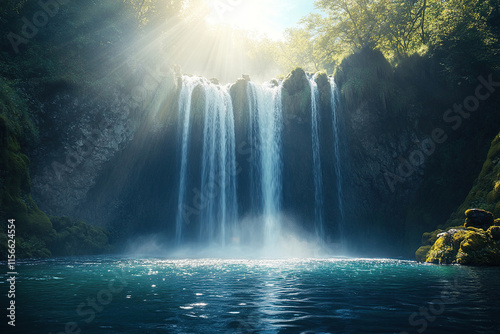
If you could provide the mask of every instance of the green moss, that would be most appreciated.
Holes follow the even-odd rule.
[[[422,245],[425,246],[431,246],[435,243],[437,239],[437,235],[443,231],[439,229],[432,232],[427,232],[422,235]]]
[[[29,158],[20,151],[20,146],[17,142],[17,139],[7,125],[7,121],[5,117],[0,117],[0,128],[6,129],[3,138],[0,142],[4,144],[0,148],[0,170],[4,172],[0,175],[0,206],[2,210],[0,217],[5,220],[15,218],[17,223],[17,233],[23,236],[33,235],[50,237],[53,233],[52,226],[49,219],[35,204],[30,195]]]
[[[427,257],[431,247],[430,245],[425,245],[427,246],[422,246],[416,251],[415,256],[416,260],[420,262],[426,262]]]
[[[499,240],[500,242],[500,226],[492,226],[488,229],[487,233],[489,234],[490,238],[498,242]]]
[[[2,119],[0,128],[2,133],[10,132],[20,140],[23,145],[35,145],[38,139],[38,130],[31,115],[29,106],[33,103],[27,96],[21,93],[15,86],[14,82],[1,77],[0,78],[0,116]]]
[[[471,231],[465,236],[461,242],[459,251],[456,258],[456,263],[466,265],[500,265],[500,245],[491,238],[491,234],[489,234],[484,231],[479,232],[477,228],[475,231]]]
[[[1,253],[0,259],[7,259],[7,233],[6,223],[8,219],[15,219],[16,225],[16,257],[21,258],[44,258],[53,255],[70,255],[93,254],[105,251],[108,244],[108,238],[106,232],[102,229],[88,225],[81,221],[74,224],[69,218],[52,218],[56,225],[54,226],[48,216],[38,208],[31,196],[29,168],[30,160],[21,150],[26,140],[20,141],[19,138],[34,137],[36,132],[20,100],[9,87],[5,87],[4,82],[0,77],[0,82],[3,86],[0,92],[0,152],[0,246]]]
[[[390,64],[380,51],[366,48],[344,59],[337,70],[335,75],[335,79],[341,90],[348,108],[354,108],[359,101],[366,101],[370,103],[375,103],[381,110],[386,110],[388,100],[392,97],[392,93],[395,89],[393,82],[393,70]]]
[[[426,262],[438,264],[448,264],[452,263],[455,255],[453,249],[451,245],[450,239],[445,236],[438,238],[427,254]]]
[[[451,264],[455,263],[463,265],[472,265],[476,266],[493,265],[500,265],[500,243],[494,238],[500,238],[500,227],[493,226],[487,231],[472,227],[460,230],[451,230],[446,234],[437,239],[433,246],[429,250],[426,258],[426,262],[438,264]],[[422,246],[417,252],[420,259],[423,258],[423,254],[425,250]]]
[[[102,228],[89,225],[80,220],[74,222],[68,217],[52,217],[50,218],[56,232],[54,239],[48,244],[49,248],[54,255],[74,256],[81,255],[90,255],[103,253],[109,251],[109,243],[107,231]]]
[[[498,134],[492,142],[485,162],[483,165],[481,172],[469,194],[462,205],[458,209],[450,218],[450,219],[447,223],[448,227],[452,222],[454,220],[461,216],[462,212],[471,207],[476,207],[493,213],[496,217],[500,216],[500,134]]]
[[[16,257],[21,258],[48,258],[52,256],[52,254],[46,246],[45,242],[36,236],[32,236],[27,238],[21,238],[23,237],[16,238]]]

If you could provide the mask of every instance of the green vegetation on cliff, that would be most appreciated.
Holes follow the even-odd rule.
[[[500,132],[492,142],[480,174],[462,205],[457,210],[446,223],[445,227],[456,225],[461,221],[463,213],[470,208],[478,208],[489,211],[496,217],[500,217]]]
[[[74,224],[68,218],[64,219],[55,217],[49,218],[45,213],[41,211],[33,200],[30,193],[30,187],[29,158],[23,153],[21,142],[24,146],[35,145],[38,136],[36,127],[29,112],[29,101],[18,93],[10,81],[0,78],[0,227],[0,247],[1,259],[7,259],[7,223],[9,219],[15,219],[15,226],[16,256],[20,258],[33,257],[47,257],[53,255],[74,255],[99,253],[108,250],[108,239],[106,233],[103,229],[91,226],[80,221]]]
[[[500,217],[500,134],[498,134],[492,142],[481,172],[465,200],[445,224],[440,227],[441,229],[432,233],[436,234],[447,230],[444,235],[430,242],[425,242],[425,237],[428,233],[424,234],[422,245],[416,252],[416,260],[437,263],[453,263],[475,265],[500,265],[500,251],[499,226],[488,226],[493,224],[498,225],[500,220],[493,221],[493,217]],[[483,216],[488,218],[489,222],[480,228],[481,224],[474,224],[471,216],[472,212],[469,208],[480,208],[476,212],[484,212]],[[458,226],[464,223],[463,212],[468,217],[465,222],[466,229],[449,228],[453,226]],[[432,248],[428,247],[433,244]]]

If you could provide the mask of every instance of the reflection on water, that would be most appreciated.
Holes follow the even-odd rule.
[[[498,292],[500,285],[498,268],[474,268],[424,265],[413,262],[387,259],[288,259],[284,260],[202,259],[171,260],[165,259],[102,258],[69,258],[44,261],[24,262],[19,268],[18,293],[16,297],[18,328],[22,333],[65,333],[65,327],[85,333],[405,333],[495,333],[500,329]]]

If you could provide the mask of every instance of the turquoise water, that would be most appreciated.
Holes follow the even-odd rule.
[[[19,263],[16,290],[16,330],[21,333],[88,333],[500,333],[500,269],[423,265],[414,262],[384,259],[225,260],[221,259],[194,259],[180,260],[119,258],[102,257],[98,258],[67,258]],[[6,291],[6,275],[2,280],[2,291]]]

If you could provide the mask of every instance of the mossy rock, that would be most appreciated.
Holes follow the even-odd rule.
[[[426,262],[438,264],[455,264],[481,266],[496,266],[500,265],[500,243],[492,236],[499,237],[500,231],[500,227],[491,227],[487,232],[479,228],[469,227],[468,228],[459,230],[453,229],[439,235],[437,240],[427,253]],[[426,249],[419,249],[419,258],[423,257],[423,253]]]
[[[500,241],[500,226],[491,226],[487,231],[492,239],[496,241]]]
[[[465,211],[466,218],[465,223],[465,227],[475,227],[483,229],[487,229],[494,224],[494,217],[492,213],[488,211],[480,209],[469,209]]]
[[[342,94],[345,98],[345,102],[349,108],[354,108],[358,101],[368,101],[373,104],[377,105],[379,109],[387,111],[387,103],[393,93],[398,88],[394,86],[393,74],[393,70],[391,65],[380,51],[369,48],[364,48],[344,59],[337,70],[335,76],[335,80],[341,90]]]
[[[453,248],[451,244],[451,239],[446,236],[441,236],[443,237],[438,238],[434,244],[430,249],[427,254],[426,262],[437,264],[449,264],[453,263],[457,252]]]
[[[421,246],[415,253],[415,259],[420,262],[426,262],[427,256],[432,246],[428,245],[424,246]]]
[[[500,264],[500,247],[499,243],[494,241],[489,234],[484,231],[480,232],[470,231],[467,237],[462,240],[458,254],[457,253],[456,263],[464,265],[485,266],[492,266],[490,265],[499,266]]]
[[[302,122],[309,121],[310,123],[310,115],[308,115],[308,111],[310,111],[311,97],[311,92],[308,78],[304,70],[300,68],[297,68],[290,73],[285,79],[283,83],[282,96],[283,110],[287,110],[286,118],[293,118],[298,117]]]
[[[431,246],[435,243],[437,239],[437,235],[443,232],[441,229],[439,229],[432,232],[425,232],[422,236],[422,245],[425,246]]]

